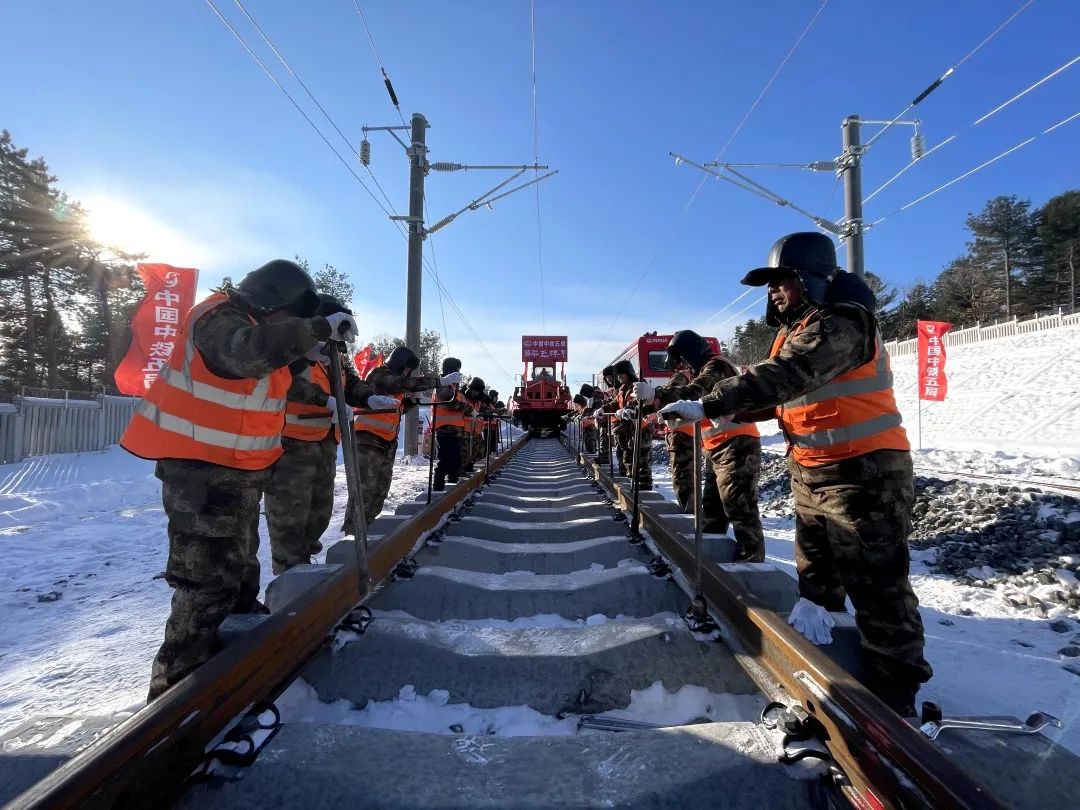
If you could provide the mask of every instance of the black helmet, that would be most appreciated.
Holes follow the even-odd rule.
[[[499,392],[492,388],[493,389],[488,389],[487,394],[492,403],[497,402]]]
[[[582,385],[579,391],[580,395],[587,398],[591,398],[595,394],[596,390],[592,385],[586,383]]]
[[[320,302],[317,315],[325,317],[337,313],[343,312],[352,315],[352,311],[338,298],[328,293],[318,293],[318,297]]]
[[[483,392],[487,386],[481,377],[473,377],[468,385],[468,389],[474,391]]]
[[[392,373],[400,375],[407,369],[414,372],[420,365],[420,359],[412,350],[405,346],[397,346],[390,354],[385,363]]]
[[[637,381],[638,378],[633,365],[630,360],[619,360],[612,368],[613,374],[616,378],[620,374],[624,374],[630,376],[632,381]]]
[[[704,365],[714,354],[711,346],[702,336],[691,330],[682,330],[674,333],[667,347],[667,359],[664,366],[672,371],[680,362],[687,364],[695,372],[700,372]]]
[[[227,293],[232,301],[253,315],[265,315],[285,308],[298,317],[314,317],[320,307],[320,300],[311,277],[295,262],[279,259],[270,262],[250,272],[234,287],[228,289]]]
[[[613,366],[607,366],[602,369],[601,376],[609,385],[613,385],[615,380],[615,374]]]
[[[460,372],[462,365],[461,360],[453,357],[447,357],[442,361],[441,370],[441,374],[444,376],[454,372]]]
[[[574,404],[584,407],[588,405],[588,400],[582,395],[579,394],[574,396],[573,400]]]
[[[779,238],[770,251],[767,266],[753,269],[744,276],[742,283],[748,286],[764,286],[786,275],[791,275],[798,279],[806,299],[812,304],[821,305],[826,303],[828,288],[834,277],[841,271],[837,264],[835,248],[832,238],[817,232],[799,232]],[[766,322],[772,325],[780,325],[779,315],[771,301],[767,304]]]

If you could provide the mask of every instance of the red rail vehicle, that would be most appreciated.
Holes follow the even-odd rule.
[[[665,384],[673,375],[673,371],[665,369],[666,349],[673,335],[659,335],[654,331],[643,335],[632,342],[617,356],[606,365],[610,366],[622,360],[628,360],[632,363],[639,378],[654,386]],[[705,337],[707,341],[715,352],[723,354],[724,348],[716,337]],[[648,420],[654,425],[654,436],[661,436],[665,431],[664,425],[656,423],[653,417]],[[600,374],[595,374],[593,383],[598,384],[602,381]]]
[[[628,345],[626,349],[606,365],[613,365],[622,360],[630,360],[634,366],[639,378],[654,386],[663,384],[672,377],[673,372],[665,368],[666,349],[672,335],[658,335],[655,331],[643,335]],[[715,352],[723,354],[724,348],[716,337],[705,337],[707,341]],[[601,381],[598,373],[593,379],[597,382]]]
[[[565,365],[567,358],[567,336],[522,336],[522,359],[524,367],[520,385],[516,387],[509,404],[508,411],[512,419],[523,428],[528,430],[535,436],[557,433],[561,418],[570,411],[571,395],[566,382]]]

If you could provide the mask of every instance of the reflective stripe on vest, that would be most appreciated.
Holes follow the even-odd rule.
[[[328,407],[288,400],[286,404],[285,426],[282,433],[285,437],[307,441],[321,441],[326,438],[334,422],[334,416],[328,413]],[[330,383],[324,366],[320,363],[310,364],[297,376],[320,387],[329,396],[330,394]],[[320,414],[319,418],[300,419],[300,414]]]
[[[438,430],[442,428],[451,427],[464,428],[466,423],[465,420],[465,415],[463,411],[445,407],[448,403],[436,402],[434,409],[434,429]],[[455,391],[455,394],[453,402],[464,403],[464,399],[459,391]]]
[[[404,392],[392,395],[398,404],[395,410],[384,413],[364,413],[358,410],[354,411],[354,430],[367,432],[387,441],[393,441],[398,435],[401,416],[401,404],[405,396]]]
[[[720,418],[702,420],[702,447],[708,451],[718,448],[737,436],[747,436],[759,438],[760,434],[755,423],[738,423],[727,417],[718,417]]]
[[[232,380],[219,377],[208,369],[194,343],[194,326],[200,318],[215,308],[228,302],[227,296],[218,293],[197,304],[186,315],[176,340],[178,345],[164,368],[138,405],[120,443],[129,452],[147,459],[193,459],[238,469],[259,470],[271,466],[281,455],[280,438],[284,423],[285,397],[292,377],[285,366],[260,378]]]
[[[910,450],[909,444],[893,394],[891,368],[880,334],[875,334],[874,355],[868,362],[835,378],[812,392],[784,404],[778,408],[778,419],[787,439],[794,460],[804,466],[818,466],[860,456],[878,450]],[[770,351],[770,357],[776,356],[788,338],[804,330],[816,314],[815,309],[788,330],[778,334]]]

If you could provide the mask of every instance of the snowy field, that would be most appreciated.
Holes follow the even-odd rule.
[[[153,463],[134,457],[116,446],[100,453],[43,456],[0,468],[0,734],[32,716],[77,713],[87,715],[132,711],[144,705],[151,666],[169,610],[171,590],[160,576],[167,559],[166,522],[160,498],[160,483],[153,475]],[[393,488],[384,509],[388,511],[426,488],[427,464],[397,467]],[[323,545],[337,540],[347,496],[343,467],[339,465],[336,487],[336,508]],[[260,525],[260,557],[263,587],[272,578],[265,520]]]

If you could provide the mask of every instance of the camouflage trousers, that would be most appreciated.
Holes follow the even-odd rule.
[[[398,444],[397,438],[387,441],[364,431],[356,431],[357,463],[366,525],[370,525],[381,512],[392,483]],[[351,521],[352,503],[350,499],[343,530],[349,534],[355,531]]]
[[[266,612],[257,599],[260,587],[260,568],[257,556],[258,542],[259,501],[272,470],[244,471],[202,462],[170,459],[157,462],[155,474],[162,482],[162,501],[168,521],[169,554],[164,578],[174,590],[163,642],[153,662],[148,700],[152,700],[211,658],[221,647],[217,628],[229,614]]]
[[[633,468],[634,444],[635,427],[633,422],[624,422],[616,433],[618,451],[619,470],[621,475],[628,475]],[[641,430],[639,439],[640,445],[639,459],[636,474],[640,489],[652,489],[651,460],[651,446],[652,434],[650,426],[643,424]]]
[[[752,436],[738,436],[707,452],[709,462],[706,466],[703,485],[702,506],[705,532],[725,534],[730,524],[736,536],[736,562],[763,562],[765,558],[764,536],[758,508],[758,496],[757,487],[761,464],[761,440]]]
[[[670,431],[665,438],[665,443],[669,456],[669,467],[672,478],[672,487],[678,503],[683,512],[687,514],[694,514],[693,498],[694,474],[693,466],[694,454],[694,436],[674,431]]]
[[[611,437],[610,432],[610,426],[606,422],[607,417],[605,415],[598,426],[598,455],[602,463],[607,464],[609,460],[611,451],[610,442]]]
[[[320,539],[330,523],[333,508],[338,445],[332,431],[322,441],[307,441],[282,437],[283,454],[277,463],[265,492],[265,511],[271,546],[273,574],[277,575],[294,566],[311,562],[311,557],[322,550]]]
[[[802,467],[789,458],[796,513],[796,561],[801,595],[831,611],[845,611],[845,595],[852,600],[861,641],[868,688],[896,709],[910,708],[919,685],[930,679],[933,670],[924,658],[924,631],[916,598],[909,581],[910,558],[906,540],[912,528],[910,515],[914,497],[912,461],[909,452],[884,450],[820,467]]]
[[[436,462],[433,477],[433,490],[438,491],[445,490],[445,482],[458,483],[461,465],[462,444],[463,440],[458,433],[436,431]]]
[[[597,432],[597,427],[583,427],[581,430],[581,439],[583,452],[591,454],[596,452]]]

